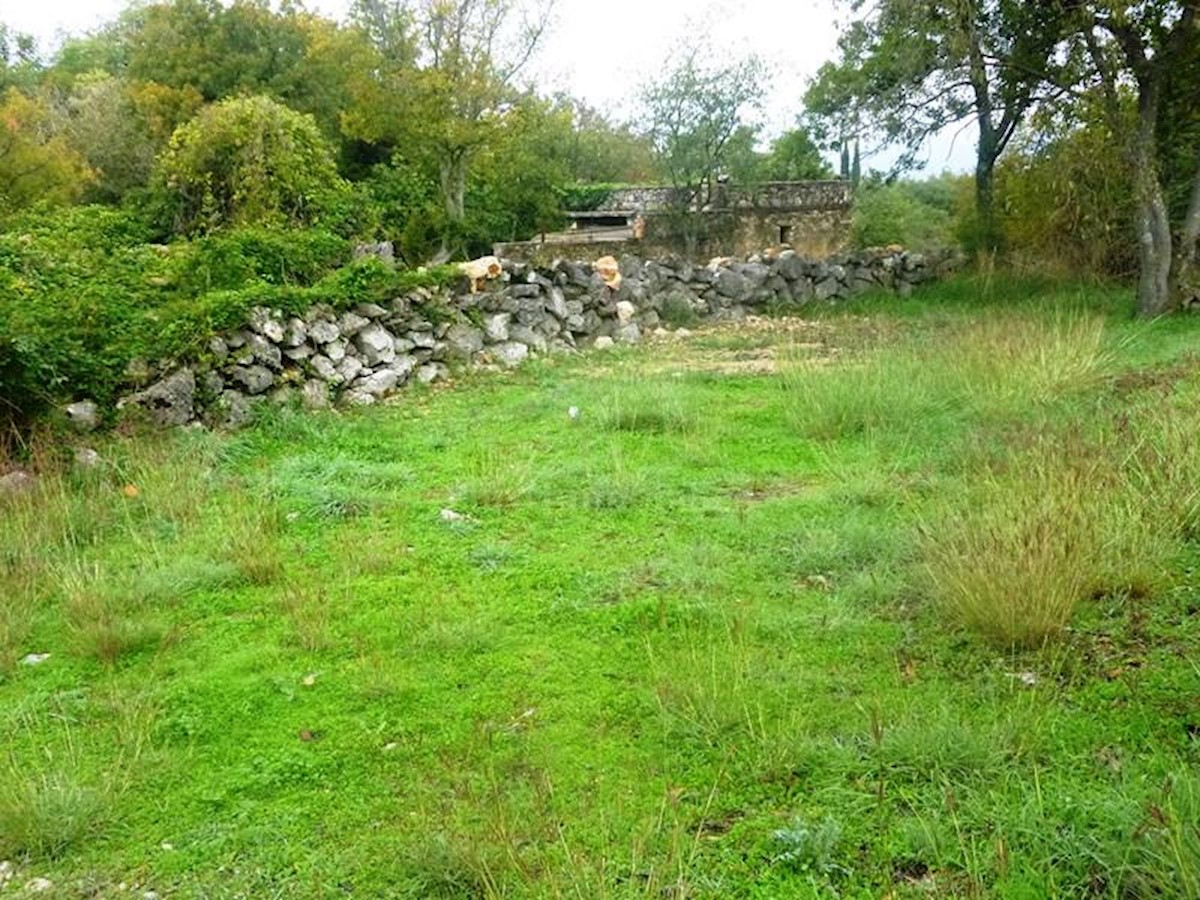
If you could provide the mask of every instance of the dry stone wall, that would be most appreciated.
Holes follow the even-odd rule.
[[[212,338],[205,355],[167,368],[135,367],[144,386],[119,402],[122,410],[140,413],[162,427],[200,423],[233,428],[250,420],[258,404],[298,402],[310,408],[373,405],[407,384],[435,382],[446,377],[454,366],[514,367],[533,355],[641,342],[646,333],[685,320],[738,318],[749,314],[838,300],[881,289],[906,297],[916,286],[946,274],[957,263],[952,255],[870,251],[814,262],[786,250],[771,258],[755,256],[745,260],[716,260],[705,266],[673,260],[645,260],[630,256],[610,265],[560,261],[544,267],[504,261],[496,278],[435,289],[419,288],[384,304],[364,303],[340,312],[319,304],[298,317],[259,307],[241,329]]]

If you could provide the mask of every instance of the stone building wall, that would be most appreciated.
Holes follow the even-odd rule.
[[[542,267],[506,260],[500,277],[483,283],[474,294],[465,278],[456,288],[417,289],[383,304],[363,303],[342,311],[318,304],[297,317],[264,308],[255,309],[244,327],[213,338],[203,356],[145,374],[147,386],[126,396],[118,406],[164,427],[195,423],[231,427],[247,422],[259,404],[298,402],[310,407],[373,405],[407,384],[435,382],[447,376],[452,366],[515,366],[532,355],[572,352],[606,344],[633,344],[681,315],[716,320],[804,304],[836,301],[870,291],[890,291],[904,297],[917,285],[944,275],[956,264],[952,256],[865,251],[816,262],[786,250],[775,257],[716,261],[706,266],[670,259],[647,260],[627,255],[619,261],[620,279],[612,271],[581,262],[559,260]]]

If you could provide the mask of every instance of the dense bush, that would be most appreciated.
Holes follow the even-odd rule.
[[[854,244],[861,248],[897,244],[914,249],[954,246],[960,239],[965,180],[963,176],[943,175],[923,181],[904,181],[892,183],[865,182],[856,194],[853,227]]]
[[[227,100],[204,108],[196,117],[176,131],[159,166],[158,177],[162,188],[173,202],[176,230],[182,234],[196,234],[224,226],[255,224],[302,226],[320,223],[346,187],[337,172],[333,151],[311,116],[301,114],[264,96]]]
[[[1071,132],[1047,146],[1023,148],[1002,161],[997,172],[997,194],[1004,241],[1016,263],[1099,275],[1128,276],[1137,270],[1137,252],[1128,237],[1133,233],[1136,203],[1129,160],[1104,127],[1097,125]]]
[[[0,419],[18,420],[54,401],[86,395],[110,403],[122,388],[125,369],[132,358],[164,359],[199,351],[213,331],[239,326],[252,306],[264,304],[297,312],[319,301],[342,307],[366,299],[386,299],[416,283],[437,282],[450,276],[446,271],[416,274],[399,272],[372,261],[347,266],[350,244],[344,239],[320,230],[275,231],[259,228],[236,230],[194,241],[165,245],[147,243],[149,229],[133,215],[103,207],[78,207],[10,221],[11,230],[0,237]]]

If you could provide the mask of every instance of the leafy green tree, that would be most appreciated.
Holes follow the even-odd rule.
[[[1104,1],[1075,6],[1076,42],[1086,48],[1111,132],[1126,135],[1137,207],[1135,228],[1139,255],[1138,308],[1143,315],[1159,315],[1176,307],[1182,301],[1200,297],[1200,276],[1196,264],[1197,243],[1200,238],[1200,165],[1196,145],[1191,146],[1193,191],[1180,223],[1180,240],[1176,247],[1163,175],[1159,128],[1171,81],[1195,79],[1195,56],[1200,47],[1200,4],[1193,0],[1155,0],[1151,2],[1123,3]],[[1132,111],[1124,99],[1123,86],[1131,82],[1137,99]]]
[[[353,9],[354,19],[362,24],[384,58],[386,69],[377,80],[362,82],[357,102],[343,119],[348,135],[370,142],[419,147],[436,169],[446,227],[441,256],[460,250],[467,216],[467,191],[472,164],[513,126],[509,119],[518,95],[517,82],[545,33],[550,7],[539,6],[530,13],[511,0],[412,0],[408,1],[358,0]]]
[[[148,123],[144,121],[126,82],[109,75],[97,73],[78,80],[67,99],[68,117],[65,132],[73,146],[84,158],[95,175],[87,191],[88,199],[103,202],[117,202],[130,190],[148,183],[157,148]]]
[[[888,183],[879,179],[867,179],[857,193],[854,213],[853,238],[855,245],[861,247],[878,247],[896,244],[915,249],[946,246],[954,241],[954,217],[952,208],[947,208],[923,182],[899,181]]]
[[[1070,83],[1069,60],[1059,56],[1064,14],[1064,3],[1022,3],[1011,0],[884,0],[873,4],[847,0],[853,17],[839,39],[839,60],[823,65],[805,99],[812,121],[843,142],[843,175],[853,176],[846,139],[878,135],[884,143],[902,147],[899,169],[911,167],[924,141],[949,126],[970,121],[978,127],[975,179],[980,247],[991,251],[1000,245],[994,213],[994,167],[1031,109],[1041,102],[1061,95]]]
[[[36,42],[30,35],[19,33],[0,23],[0,91],[13,87],[29,88],[35,85],[40,77],[42,68],[38,53]]]
[[[193,234],[231,225],[253,224],[303,226],[318,223],[346,185],[337,174],[333,151],[310,115],[300,114],[264,96],[226,100],[207,107],[174,134],[159,165],[158,180],[174,208],[174,227],[178,233]]]
[[[1137,250],[1129,235],[1133,234],[1137,203],[1132,189],[1133,175],[1128,154],[1111,132],[1094,99],[1076,110],[1082,121],[1040,127],[1017,142],[997,169],[997,197],[1006,245],[1017,262],[1116,277],[1135,276],[1138,270]]]
[[[566,131],[568,179],[577,183],[647,183],[656,180],[658,175],[653,146],[648,138],[635,132],[630,126],[613,124],[599,111],[569,97],[559,97],[556,101],[557,106],[567,111],[569,118]]]
[[[833,170],[822,156],[820,150],[807,129],[798,127],[785,132],[773,142],[764,165],[766,179],[788,181],[829,179],[833,177]]]
[[[685,49],[668,68],[662,78],[645,87],[642,99],[644,123],[657,152],[660,167],[674,189],[672,216],[690,255],[697,251],[705,218],[696,213],[718,201],[719,184],[728,176],[731,152],[738,149],[755,130],[744,121],[746,115],[760,106],[764,66],[755,56],[727,64],[712,63],[712,52],[695,44]]]
[[[44,96],[31,96],[15,88],[9,88],[0,98],[0,214],[7,214],[38,202],[61,204],[77,201],[92,176],[84,160],[65,137],[63,118]]]

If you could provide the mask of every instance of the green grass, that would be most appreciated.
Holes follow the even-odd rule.
[[[814,363],[775,335],[776,376],[655,368],[652,348],[536,363],[504,376],[464,376],[452,390],[411,392],[396,404],[346,415],[281,413],[243,433],[112,436],[98,443],[105,465],[87,474],[45,458],[39,491],[0,501],[0,850],[17,868],[16,885],[46,876],[61,897],[116,896],[120,883],[170,896],[213,897],[1200,897],[1200,556],[1196,547],[1200,370],[1188,357],[1200,325],[1188,319],[1137,324],[1119,313],[1113,290],[958,282],[904,303],[872,301],[823,317],[835,361]],[[727,339],[701,332],[696,352]]]

